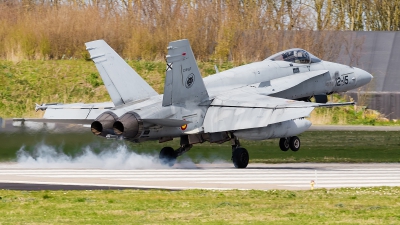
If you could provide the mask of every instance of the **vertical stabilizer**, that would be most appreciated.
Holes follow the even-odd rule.
[[[86,43],[87,50],[89,51],[91,58],[94,62],[100,74],[106,88],[115,106],[117,106],[138,100],[148,98],[159,94],[137,74],[104,40],[97,40]]]
[[[209,97],[202,78],[199,71],[196,61],[188,40],[185,39],[172,42],[171,41],[168,47],[168,55],[166,56],[167,66],[163,100],[163,106],[167,106],[182,103],[186,101],[197,102],[201,102],[208,99]]]

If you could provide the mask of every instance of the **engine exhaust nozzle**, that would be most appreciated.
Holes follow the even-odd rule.
[[[96,118],[96,119],[91,125],[91,129],[92,133],[96,135],[105,137],[109,134],[114,134],[113,126],[114,122],[118,120],[118,117],[112,112],[105,112],[101,114]]]
[[[143,124],[141,120],[139,115],[136,112],[130,111],[121,116],[118,120],[118,121],[114,122],[113,125],[114,133],[118,135],[121,135],[126,138],[130,139],[134,139],[139,138],[143,130]]]

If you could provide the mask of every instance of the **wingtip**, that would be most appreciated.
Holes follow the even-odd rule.
[[[91,41],[85,43],[86,49],[86,50],[90,50],[94,49],[99,45],[106,43],[103,39],[100,39]]]

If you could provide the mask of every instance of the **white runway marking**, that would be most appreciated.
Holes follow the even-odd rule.
[[[390,186],[400,186],[400,164],[323,164],[301,163],[299,164],[250,164],[248,169],[235,169],[229,164],[212,164],[198,165],[198,169],[178,169],[174,168],[168,169],[142,170],[66,169],[24,169],[12,164],[0,165],[0,183],[23,183],[46,184],[83,185],[99,186],[145,188],[170,189],[216,189],[220,190],[227,189],[257,189],[261,190],[276,189],[309,189],[311,180],[316,181],[315,188],[355,187]]]

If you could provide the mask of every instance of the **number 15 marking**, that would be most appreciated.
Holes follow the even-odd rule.
[[[348,75],[343,75],[345,76],[338,77],[336,80],[336,86],[343,86],[348,84],[349,83],[348,79]]]

